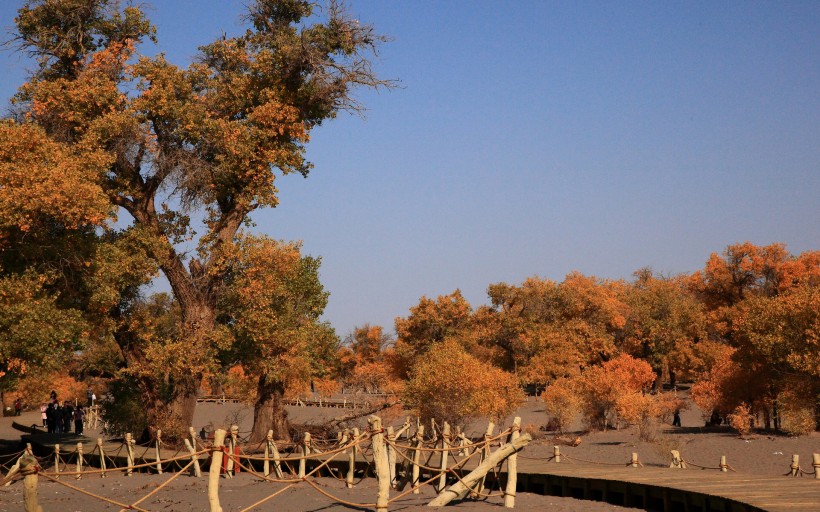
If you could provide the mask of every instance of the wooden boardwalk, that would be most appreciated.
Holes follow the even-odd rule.
[[[776,512],[820,512],[820,481],[812,477],[761,476],[709,470],[656,468],[606,467],[576,463],[555,463],[518,458],[519,490],[546,494],[604,501],[615,504],[651,510],[676,511],[747,511],[762,510]]]

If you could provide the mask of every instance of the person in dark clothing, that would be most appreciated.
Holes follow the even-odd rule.
[[[71,433],[71,423],[73,418],[74,412],[73,407],[69,401],[65,401],[63,407],[63,418],[62,416],[63,424],[63,433]]]
[[[50,402],[47,407],[46,414],[47,430],[49,434],[55,433],[55,414],[54,403]]]
[[[63,424],[62,419],[62,407],[59,402],[55,402],[54,407],[54,433],[58,434],[62,434],[62,428]]]
[[[74,412],[74,422],[75,428],[74,432],[78,435],[83,435],[83,423],[84,411],[82,405],[78,405],[76,410]]]
[[[23,406],[21,398],[18,397],[15,401],[14,406],[15,412],[15,416],[20,416]]]
[[[681,427],[681,423],[680,410],[676,409],[673,416],[673,421],[672,425],[676,427]]]

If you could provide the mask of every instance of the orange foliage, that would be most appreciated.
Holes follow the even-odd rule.
[[[559,379],[548,386],[541,396],[545,403],[547,412],[551,418],[550,424],[554,426],[559,432],[563,432],[572,422],[579,409],[580,403],[577,391],[574,388],[573,381],[569,379]]]
[[[622,354],[617,357],[598,366],[587,368],[578,379],[578,391],[580,395],[585,420],[590,427],[604,429],[617,423],[619,413],[624,413],[627,400],[641,394],[654,382],[656,376],[649,364],[642,360],[636,359],[626,354]]]
[[[457,424],[467,418],[488,417],[498,422],[510,414],[519,404],[523,396],[515,376],[481,361],[466,353],[456,340],[445,340],[432,346],[425,357],[418,361],[412,370],[410,379],[407,383],[404,395],[405,402],[415,408],[423,419],[433,418]]]
[[[318,396],[322,398],[329,398],[340,392],[341,388],[340,382],[334,379],[329,378],[313,379],[313,389]]]

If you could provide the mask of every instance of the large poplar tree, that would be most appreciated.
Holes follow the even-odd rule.
[[[37,60],[37,67],[14,99],[14,118],[3,125],[0,157],[3,167],[0,207],[8,228],[4,240],[48,239],[56,232],[83,236],[85,254],[76,257],[76,243],[63,256],[82,278],[83,294],[73,305],[106,318],[129,368],[160,359],[151,350],[174,362],[159,373],[134,369],[151,418],[189,426],[203,372],[213,366],[216,355],[233,341],[228,329],[220,328],[217,308],[225,289],[235,278],[240,259],[234,249],[240,229],[254,210],[278,204],[275,175],[308,174],[312,166],[304,157],[311,130],[342,111],[361,108],[352,95],[357,88],[390,86],[373,74],[369,60],[383,39],[332,3],[317,11],[315,3],[302,0],[254,0],[248,5],[246,32],[202,47],[194,63],[183,69],[158,56],[139,56],[138,47],[145,39],[155,40],[155,30],[139,8],[108,0],[27,0],[17,14],[15,42]],[[135,327],[128,314],[139,290],[158,271],[167,278],[178,307],[178,328],[159,344],[146,341],[144,325]],[[126,228],[115,228],[111,221],[116,214],[132,221]],[[77,287],[63,286],[61,298]],[[245,335],[243,341],[260,339]],[[190,219],[202,219],[201,227]]]

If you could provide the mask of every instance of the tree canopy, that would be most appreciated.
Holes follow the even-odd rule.
[[[274,315],[276,328],[297,329],[285,306],[269,304],[265,312],[250,308],[233,286],[257,277],[264,282],[271,274],[259,273],[247,254],[257,251],[290,251],[292,263],[304,273],[314,273],[319,260],[300,259],[297,248],[263,242],[252,243],[240,233],[254,210],[279,204],[275,177],[291,174],[307,176],[312,167],[305,154],[311,131],[340,112],[361,110],[354,93],[357,88],[391,86],[374,73],[369,62],[383,40],[370,26],[351,19],[336,2],[321,6],[302,0],[255,0],[247,5],[247,30],[235,37],[223,37],[201,48],[193,63],[184,68],[170,62],[161,54],[151,57],[138,54],[141,41],[155,40],[155,30],[141,8],[107,0],[28,0],[18,12],[14,40],[22,51],[36,59],[37,67],[13,100],[15,115],[0,126],[0,217],[5,275],[30,271],[42,274],[57,267],[55,254],[36,253],[31,243],[44,240],[61,244],[59,278],[49,281],[57,303],[105,319],[108,335],[113,335],[129,367],[149,359],[151,347],[160,346],[166,360],[173,360],[158,387],[151,372],[135,371],[147,404],[157,418],[173,417],[187,426],[202,375],[214,371],[218,355],[231,353],[231,344],[256,343],[266,348],[291,339],[278,331],[275,336],[259,315]],[[172,291],[176,329],[161,340],[140,319],[141,286],[151,281],[161,271]],[[315,321],[323,306],[320,292],[305,315]],[[287,347],[269,351],[268,370]],[[234,329],[226,329],[220,317],[230,318]],[[218,311],[224,299],[232,304],[227,311]],[[290,293],[308,295],[313,292],[290,289]],[[235,249],[245,242],[249,253]]]

